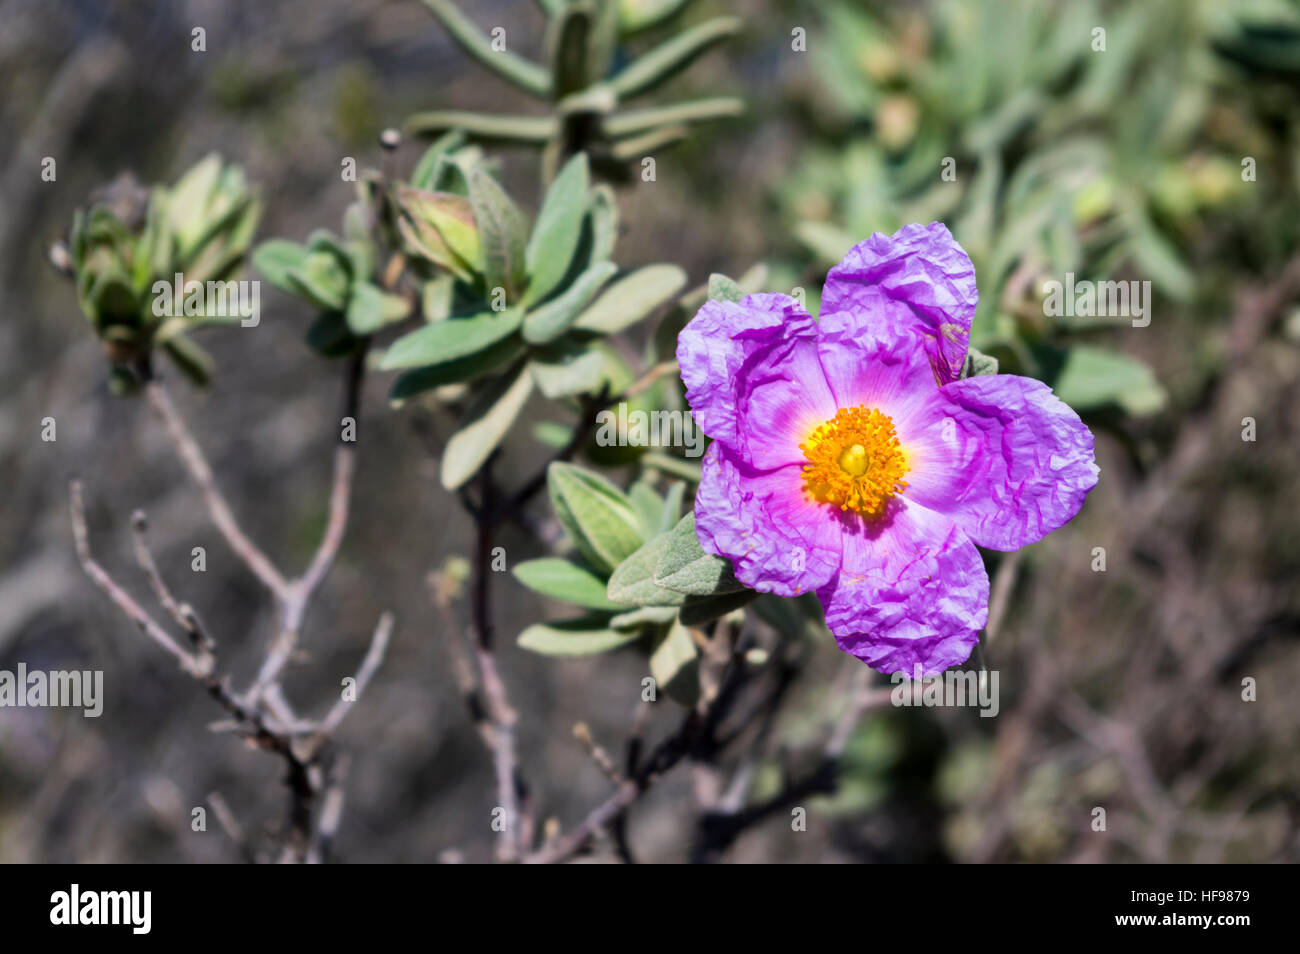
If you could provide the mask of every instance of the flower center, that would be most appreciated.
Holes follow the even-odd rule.
[[[802,469],[806,489],[814,499],[865,515],[877,515],[892,496],[908,486],[901,478],[909,470],[904,453],[899,444],[891,418],[877,410],[860,405],[852,408],[840,408],[834,417],[816,428],[800,446],[808,462]]]

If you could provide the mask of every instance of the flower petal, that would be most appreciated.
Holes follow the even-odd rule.
[[[896,426],[924,410],[936,387],[935,375],[924,349],[924,341],[908,324],[903,306],[888,298],[879,288],[864,288],[858,300],[862,307],[824,316],[819,324],[818,354],[837,407],[851,408],[860,405],[878,409],[892,418]]]
[[[1012,375],[987,375],[958,380],[937,390],[927,409],[898,432],[909,459],[907,498],[948,516],[977,544],[991,549],[1012,550],[1035,542],[1068,522],[1079,510],[1087,493],[1097,482],[1093,435],[1074,412],[1038,380]]]
[[[928,225],[907,225],[890,237],[877,232],[851,249],[840,264],[831,270],[824,286],[821,309],[823,323],[827,315],[845,311],[869,314],[875,305],[867,290],[878,289],[885,297],[905,306],[905,311],[876,312],[876,320],[903,321],[925,337],[927,351],[941,384],[958,378],[964,362],[978,297],[974,268],[968,256],[942,223],[934,222]]]
[[[841,649],[861,659],[876,670],[887,673],[903,671],[912,676],[916,665],[928,676],[967,660],[987,619],[989,584],[981,557],[969,539],[941,515],[902,498],[897,499],[881,518],[867,520],[856,518],[843,524],[841,570],[834,580],[818,591],[828,623]]]
[[[764,355],[792,338],[816,336],[816,324],[797,301],[784,295],[749,295],[739,302],[707,301],[679,335],[676,355],[694,418],[708,436],[735,446],[738,442],[737,396],[746,385],[741,370],[746,362],[757,355]]]
[[[701,480],[695,503],[697,534],[705,551],[730,559],[737,579],[752,589],[791,597],[820,587],[833,576],[840,564],[840,532],[836,512],[812,501],[804,494],[800,466],[792,464],[768,471],[758,471],[745,464],[733,450],[715,441],[703,460]]]
[[[727,442],[748,463],[759,469],[769,469],[789,464],[804,465],[808,461],[799,446],[820,425],[836,415],[837,405],[820,361],[818,339],[812,335],[792,338],[755,354],[742,365],[735,382],[737,415],[743,423],[738,427],[735,442]]]

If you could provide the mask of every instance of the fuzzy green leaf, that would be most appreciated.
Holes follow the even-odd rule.
[[[720,17],[705,22],[684,31],[638,58],[611,79],[611,85],[620,98],[625,101],[660,85],[670,79],[712,48],[738,32],[744,23],[737,17]]]
[[[679,622],[674,624],[650,657],[650,672],[660,689],[676,701],[684,705],[693,705],[699,693],[698,666],[698,650],[688,628]]]
[[[547,471],[548,488],[555,513],[570,539],[593,566],[606,571],[611,570],[641,546],[643,539],[635,510],[624,493],[604,477],[571,464],[554,462]],[[623,602],[611,594],[611,599]]]
[[[374,333],[388,324],[404,319],[410,312],[410,303],[401,296],[388,294],[369,282],[360,281],[353,284],[349,297],[345,316],[347,324],[353,334],[363,337]]]
[[[579,275],[562,294],[528,313],[524,320],[522,333],[525,340],[537,344],[544,344],[561,336],[606,283],[617,271],[617,265],[608,261],[603,261],[595,264]]]
[[[488,311],[464,318],[453,317],[430,323],[397,339],[388,349],[381,363],[384,370],[419,367],[447,362],[482,351],[512,334],[522,323],[522,313],[517,309],[507,309],[499,312]]]
[[[572,657],[592,655],[614,650],[640,639],[640,631],[616,631],[603,626],[604,617],[595,617],[555,623],[535,624],[524,630],[518,638],[518,645],[522,648],[548,656]]]
[[[745,587],[735,579],[729,560],[705,552],[699,542],[696,529],[695,513],[691,512],[682,518],[670,533],[669,543],[655,569],[654,582],[665,588],[691,595],[713,595],[737,592]]]
[[[685,594],[661,588],[654,581],[654,570],[670,543],[670,533],[664,533],[654,538],[635,551],[616,567],[610,577],[606,593],[612,601],[637,606],[679,606],[687,599]]]
[[[267,281],[277,288],[298,295],[297,287],[289,281],[288,270],[301,268],[305,263],[308,252],[304,246],[284,239],[272,239],[260,244],[255,250],[252,256],[252,263],[257,272]]]
[[[605,356],[598,351],[587,351],[570,360],[553,362],[533,361],[529,366],[539,389],[545,397],[553,400],[578,394],[593,392],[598,388],[602,379],[606,362]]]
[[[686,274],[679,266],[664,264],[645,266],[620,279],[606,289],[596,301],[574,321],[573,328],[605,334],[614,334],[645,318],[676,295],[686,283]]]
[[[606,593],[606,581],[589,570],[570,561],[559,558],[542,558],[519,563],[514,567],[513,574],[523,585],[536,592],[553,599],[596,610],[619,611],[625,607],[608,599]]]
[[[586,154],[579,152],[565,164],[548,190],[525,251],[528,285],[524,300],[525,304],[542,301],[552,292],[567,273],[580,238],[588,197],[588,167]]]
[[[468,409],[459,429],[447,442],[441,461],[441,479],[445,489],[454,490],[471,478],[501,442],[521,412],[533,390],[533,378],[521,367],[497,380],[477,396]]]
[[[517,337],[513,336],[504,339],[496,344],[468,356],[440,362],[404,373],[395,381],[390,396],[390,401],[401,402],[422,392],[449,385],[467,382],[484,376],[517,360],[524,353],[526,345]]]
[[[737,282],[724,274],[714,273],[709,276],[708,285],[708,299],[729,302],[738,302],[744,297],[744,293]]]
[[[469,191],[469,198],[482,249],[484,280],[488,289],[504,288],[508,302],[515,302],[525,279],[525,248],[528,236],[528,226],[523,213],[492,176],[480,165],[462,166]]]
[[[679,618],[682,624],[688,626],[700,626],[726,615],[756,599],[759,594],[752,590],[741,590],[736,592],[724,593],[706,596],[693,596],[687,599],[680,609]]]
[[[983,353],[973,347],[969,347],[962,373],[962,377],[979,376],[998,373],[999,365],[997,358]]]

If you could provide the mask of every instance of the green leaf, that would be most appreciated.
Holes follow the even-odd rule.
[[[518,337],[511,336],[483,350],[464,357],[438,363],[407,372],[396,380],[390,393],[390,400],[400,402],[425,391],[449,385],[462,383],[482,377],[518,359],[527,348]]]
[[[492,40],[485,34],[449,0],[422,0],[464,50],[487,67],[531,94],[542,97],[548,96],[550,91],[550,79],[546,71],[534,63],[506,50],[497,50],[493,48]]]
[[[517,309],[507,309],[499,312],[488,311],[464,318],[454,317],[430,323],[397,339],[386,352],[381,363],[383,370],[419,367],[444,363],[482,351],[512,334],[518,329],[522,321],[522,313]]]
[[[973,347],[969,347],[962,371],[961,377],[979,376],[998,373],[999,365],[997,358],[986,354]]]
[[[649,664],[651,674],[659,688],[676,701],[684,705],[693,705],[699,693],[698,666],[698,650],[688,628],[679,622],[674,624],[651,656]]]
[[[388,294],[369,282],[360,281],[353,284],[347,306],[346,321],[353,334],[363,337],[374,333],[386,325],[406,318],[410,312],[410,306],[407,300],[401,296]]]
[[[679,618],[684,626],[700,626],[726,615],[748,604],[759,596],[758,592],[751,590],[742,590],[735,592],[705,596],[690,596],[680,609]]]
[[[620,629],[642,628],[648,625],[663,625],[673,622],[678,614],[678,607],[674,606],[663,607],[659,606],[646,606],[616,615],[611,618],[609,624],[611,628]]]
[[[678,522],[681,511],[685,488],[685,483],[681,481],[675,481],[670,487],[664,498],[663,508],[658,527],[656,532],[665,532],[672,529]]]
[[[340,238],[328,230],[324,229],[315,229],[308,236],[306,243],[309,255],[315,252],[324,252],[331,253],[348,274],[349,279],[365,279],[369,275],[365,273],[358,274],[354,267],[353,255]]]
[[[554,116],[504,116],[461,110],[434,110],[412,114],[403,123],[404,129],[413,136],[451,131],[462,131],[478,140],[541,145],[556,136],[559,126]]]
[[[252,264],[259,274],[274,286],[294,294],[299,294],[298,289],[289,279],[287,273],[292,269],[300,269],[304,266],[308,251],[304,246],[284,239],[272,239],[260,244],[255,250],[252,256]]]
[[[1088,411],[1115,404],[1131,415],[1142,416],[1156,412],[1165,405],[1166,394],[1150,368],[1140,360],[1127,355],[1090,346],[1076,345],[1069,349],[1064,366],[1054,384],[1054,391],[1059,398],[1077,411]]]
[[[701,479],[701,465],[678,457],[663,453],[652,451],[641,457],[641,464],[647,468],[652,468],[665,474],[698,484]]]
[[[591,254],[590,261],[594,263],[609,259],[612,255],[617,238],[619,214],[616,196],[613,190],[609,185],[602,183],[591,190],[586,220],[591,236]]]
[[[647,540],[670,528],[660,526],[664,507],[664,503],[647,480],[639,480],[629,488],[628,496],[640,520],[643,535]]]
[[[175,335],[162,344],[163,348],[181,372],[196,386],[205,387],[210,382],[214,369],[212,360],[205,349],[182,335]]]
[[[554,421],[542,421],[535,424],[533,428],[533,435],[534,439],[546,446],[556,450],[566,447],[573,438],[573,427]]]
[[[410,183],[414,188],[424,191],[436,191],[438,187],[436,175],[440,161],[464,143],[464,132],[459,129],[453,129],[435,140],[422,155],[410,177]]]
[[[622,33],[629,34],[646,29],[670,17],[682,9],[691,0],[610,0],[611,3],[617,3],[619,11],[619,25]]]
[[[533,390],[533,380],[524,367],[520,367],[505,375],[480,392],[472,402],[460,427],[447,442],[441,461],[441,480],[446,489],[455,490],[471,478],[499,445],[521,412]]]
[[[674,297],[686,283],[686,273],[676,265],[659,264],[643,267],[614,283],[585,311],[573,323],[574,328],[605,334],[614,334],[643,319]]]
[[[469,191],[469,197],[482,248],[484,279],[488,289],[504,287],[508,301],[515,302],[525,279],[525,248],[528,236],[527,222],[522,212],[491,175],[480,165],[462,166]]]
[[[638,58],[612,78],[610,83],[620,99],[624,101],[655,88],[670,79],[716,45],[738,32],[743,24],[738,17],[720,17],[705,22],[684,31]]]
[[[520,647],[543,655],[569,657],[592,655],[614,650],[640,639],[640,631],[620,632],[602,626],[603,618],[598,617],[546,624],[534,624],[523,631],[517,639]]]
[[[738,116],[744,113],[744,101],[734,97],[715,97],[681,102],[668,106],[634,110],[624,110],[604,118],[601,123],[601,129],[609,138],[622,138],[668,125],[707,121],[721,118]]]
[[[606,581],[589,570],[565,559],[557,558],[541,558],[517,564],[513,571],[515,577],[528,588],[550,598],[595,610],[619,611],[625,607],[608,599],[606,595]]]
[[[587,45],[587,72],[590,82],[594,83],[603,79],[608,73],[617,51],[619,40],[620,13],[618,0],[595,0],[594,18]]]
[[[301,267],[290,268],[284,273],[294,292],[312,302],[315,306],[324,310],[340,311],[344,310],[350,277],[342,264],[331,251],[308,252]]]
[[[1159,230],[1142,209],[1132,209],[1125,218],[1133,223],[1132,250],[1134,261],[1140,271],[1150,275],[1153,282],[1166,294],[1177,301],[1184,302],[1190,301],[1195,294],[1197,283],[1195,274],[1182,258],[1176,248]]]
[[[604,354],[594,351],[588,351],[571,360],[552,362],[536,360],[530,364],[530,369],[539,388],[545,397],[553,400],[578,394],[594,392],[600,386],[606,362]]]
[[[665,588],[691,595],[712,595],[735,592],[745,588],[735,578],[729,560],[705,552],[698,539],[694,512],[690,512],[681,519],[669,534],[669,543],[654,571],[654,582]]]
[[[744,297],[744,293],[736,281],[721,273],[714,273],[709,276],[708,285],[708,299],[729,302],[738,302]]]
[[[220,157],[215,153],[210,153],[187,170],[171,189],[168,200],[169,222],[172,232],[178,236],[181,254],[187,254],[192,251],[199,236],[198,231],[202,229],[209,202],[221,176],[222,164]]]
[[[452,313],[455,294],[455,278],[449,274],[441,274],[425,282],[421,289],[421,307],[423,319],[427,322],[441,321],[450,317]]]
[[[821,605],[814,593],[806,593],[798,597],[786,598],[764,594],[754,601],[752,611],[757,616],[784,636],[814,639],[824,636],[826,632]]]
[[[579,275],[571,285],[559,296],[528,313],[524,320],[522,333],[525,340],[537,344],[543,344],[560,337],[605,284],[617,271],[617,265],[608,261],[602,261],[595,264]]]
[[[543,300],[552,292],[567,273],[579,240],[588,199],[588,164],[586,154],[579,152],[570,159],[560,171],[547,193],[525,251],[525,259],[528,281],[524,304]]]
[[[555,513],[570,539],[591,564],[601,570],[610,571],[640,547],[643,540],[635,510],[624,493],[604,477],[568,463],[554,462],[549,466],[547,474],[548,488]],[[612,594],[609,598],[622,602]]]
[[[138,324],[141,304],[124,271],[116,268],[99,274],[89,296],[95,314],[101,323],[124,323],[134,325]]]
[[[654,583],[654,572],[658,562],[666,551],[670,541],[670,533],[665,533],[657,536],[635,551],[615,568],[608,581],[607,594],[610,599],[620,603],[638,606],[679,606],[687,599],[685,594],[665,589]]]
[[[587,72],[587,59],[588,41],[592,28],[592,10],[586,5],[575,3],[566,3],[550,21],[547,33],[548,58],[551,66],[551,97],[557,100],[587,86],[589,79]]]

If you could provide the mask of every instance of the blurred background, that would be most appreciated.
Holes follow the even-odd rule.
[[[768,290],[806,289],[812,313],[824,274],[856,240],[914,221],[945,220],[975,261],[981,297],[973,342],[1009,371],[1044,378],[1094,427],[1102,479],[1075,522],[1016,556],[988,555],[995,613],[985,657],[1000,674],[1001,711],[885,708],[864,718],[848,744],[836,794],[806,799],[808,830],[792,833],[786,807],[747,829],[724,858],[744,862],[1295,861],[1300,854],[1300,593],[1300,308],[1300,10],[1294,2],[1098,2],[698,0],[682,14],[687,22],[730,11],[746,28],[673,83],[675,94],[744,96],[746,115],[699,126],[688,140],[657,155],[656,181],[621,186],[620,265],[675,261],[697,282],[768,263]],[[210,150],[243,167],[266,201],[260,234],[301,240],[315,227],[335,228],[354,190],[338,176],[342,157],[409,172],[422,147],[410,142],[385,159],[377,134],[419,109],[530,113],[540,108],[472,62],[416,0],[0,0],[0,669],[103,669],[106,701],[98,720],[69,709],[0,709],[0,861],[237,861],[240,854],[215,824],[193,833],[189,813],[218,791],[249,831],[272,830],[283,815],[280,764],[207,726],[223,713],[111,607],[76,565],[68,513],[68,480],[85,480],[92,546],[118,581],[147,596],[131,555],[130,513],[145,507],[162,572],[199,611],[242,684],[273,633],[267,598],[221,542],[147,406],[109,394],[107,367],[68,284],[45,260],[93,189],[130,169],[144,182],[169,181]],[[425,576],[471,547],[471,525],[439,483],[436,450],[451,421],[386,407],[391,374],[367,380],[354,514],[339,560],[307,619],[303,650],[285,686],[300,709],[320,714],[358,663],[379,613],[390,608],[398,622],[389,659],[339,738],[354,756],[335,856],[341,861],[489,860],[493,772],[458,695]],[[282,565],[302,566],[324,522],[340,375],[303,345],[310,308],[264,286],[260,327],[202,334],[218,372],[206,392],[177,381],[172,389],[245,527]],[[571,731],[577,721],[615,750],[634,716],[645,661],[628,652],[566,662],[518,650],[513,634],[556,610],[504,574],[495,582],[502,672],[521,715],[518,750],[541,816],[572,824],[611,789]],[[783,769],[822,745],[853,662],[823,633],[810,646],[753,780],[755,802],[780,790]],[[660,781],[629,817],[628,838],[642,862],[687,859],[697,824],[689,767]],[[1046,316],[1042,282],[1076,277],[1152,282],[1152,322]],[[481,27],[505,26],[510,50],[541,59],[543,18],[531,3],[467,0],[461,6]],[[539,192],[536,154],[502,151],[502,179],[530,210]],[[499,473],[506,482],[531,473],[551,452],[519,426]],[[501,540],[512,562],[546,553],[536,535],[508,526]],[[668,700],[653,709],[651,739],[678,722]],[[207,548],[207,573],[189,572],[191,547]],[[546,538],[550,507],[540,498],[531,509]],[[206,29],[206,53],[190,50],[193,27]],[[1106,833],[1091,830],[1096,806],[1107,809]],[[57,441],[41,440],[43,418],[57,421]],[[43,158],[57,159],[56,181],[42,181]]]

